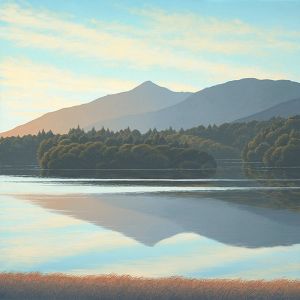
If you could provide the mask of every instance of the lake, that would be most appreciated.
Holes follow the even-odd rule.
[[[297,177],[289,178],[263,178],[255,179],[239,175],[233,176],[225,166],[222,172],[209,179],[185,179],[151,178],[145,179],[129,178],[100,178],[96,179],[41,177],[34,172],[25,172],[23,168],[17,172],[1,172],[0,180],[0,272],[60,272],[72,274],[128,274],[136,276],[162,277],[167,276],[182,276],[196,278],[222,278],[267,279],[281,278],[300,279],[300,181]]]

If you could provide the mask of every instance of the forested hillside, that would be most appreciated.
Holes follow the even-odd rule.
[[[274,119],[270,125],[259,132],[246,146],[243,152],[243,159],[247,162],[261,162],[270,167],[300,167],[300,115],[286,119]]]
[[[200,126],[185,130],[177,131],[171,128],[162,131],[150,130],[143,134],[137,130],[126,129],[115,132],[107,129],[85,131],[80,128],[71,129],[68,134],[58,134],[54,135],[51,131],[47,133],[43,131],[37,135],[28,135],[21,137],[0,138],[0,165],[29,164],[39,164],[44,168],[57,167],[56,157],[65,156],[64,165],[72,166],[71,160],[75,167],[92,165],[105,168],[116,167],[128,168],[128,165],[143,168],[152,160],[154,166],[175,167],[191,165],[191,160],[197,165],[198,158],[193,157],[196,153],[205,152],[217,159],[222,158],[240,158],[244,146],[264,128],[269,126],[273,121],[258,122],[254,121],[249,123],[228,123],[217,126]],[[183,151],[187,149],[199,151],[190,152],[191,159],[186,158],[175,163],[174,159],[175,155],[175,148]],[[101,153],[101,160],[93,160],[94,151]],[[144,153],[144,161],[138,160],[135,155],[139,152]],[[90,162],[87,164],[87,156],[90,156]],[[130,153],[130,157],[124,156]],[[188,164],[183,161],[190,161]],[[120,153],[115,157],[115,153]]]

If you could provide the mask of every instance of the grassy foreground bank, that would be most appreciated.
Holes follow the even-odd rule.
[[[70,276],[61,274],[45,275],[37,273],[2,273],[0,276],[0,299],[300,299],[300,281],[277,280],[271,281],[252,281],[230,280],[203,280],[176,278],[175,277],[158,279],[138,278],[127,276],[104,275],[102,276]]]

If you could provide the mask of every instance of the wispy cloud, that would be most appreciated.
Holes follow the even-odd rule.
[[[30,118],[41,115],[41,113],[81,103],[85,101],[92,100],[99,95],[109,92],[119,92],[133,88],[137,84],[135,82],[98,76],[90,76],[71,72],[67,70],[55,67],[49,64],[38,64],[26,59],[17,59],[9,58],[0,62],[0,84],[2,88],[1,93],[1,105],[10,111],[10,113],[21,117]]]
[[[268,31],[253,27],[238,20],[225,21],[199,16],[192,13],[186,13],[168,14],[164,11],[155,9],[147,11],[140,10],[131,12],[143,17],[143,23],[140,29],[120,23],[98,22],[93,20],[87,24],[76,23],[73,18],[53,14],[47,11],[35,10],[29,7],[24,8],[14,4],[9,4],[0,9],[0,20],[6,24],[0,34],[1,38],[15,42],[18,46],[25,47],[41,48],[70,54],[85,58],[93,58],[109,64],[115,65],[121,62],[135,68],[143,68],[158,67],[162,69],[173,68],[179,70],[217,74],[208,76],[222,78],[233,78],[246,76],[279,78],[285,75],[276,72],[272,72],[258,68],[211,61],[203,56],[208,53],[251,55],[258,54],[267,54],[270,49],[275,47],[288,51],[294,51],[299,50],[299,44],[282,38],[282,36],[272,31]],[[287,32],[283,32],[286,37]]]
[[[45,112],[91,100],[102,95],[130,89],[141,81],[124,79],[123,73],[129,78],[139,78],[142,73],[144,80],[149,79],[175,90],[196,91],[210,84],[246,77],[278,79],[287,78],[297,81],[300,74],[290,69],[284,58],[297,55],[300,49],[300,30],[289,30],[281,28],[263,28],[238,20],[222,20],[189,12],[167,12],[159,8],[143,9],[128,9],[128,14],[139,19],[138,26],[130,23],[93,19],[88,20],[78,19],[71,15],[59,13],[26,5],[8,3],[0,4],[0,40],[7,42],[16,49],[25,49],[31,53],[48,53],[62,59],[66,56],[74,58],[75,65],[79,60],[83,65],[98,64],[103,70],[100,76],[92,75],[83,66],[79,67],[80,73],[49,61],[45,62],[39,55],[39,61],[13,56],[7,53],[0,63],[1,104],[2,118],[1,130],[5,130],[18,123],[27,121]],[[157,78],[144,78],[149,74],[158,74]],[[118,70],[119,75],[115,75],[114,69]],[[132,72],[135,76],[127,76]],[[191,78],[193,83],[188,84]]]
[[[251,25],[237,19],[223,21],[213,17],[204,17],[200,15],[192,13],[170,13],[163,10],[155,9],[150,10],[134,10],[133,12],[147,18],[151,28],[151,34],[159,38],[162,43],[168,43],[173,46],[178,47],[195,52],[204,51],[230,55],[234,54],[245,55],[266,55],[270,50],[274,51],[277,47],[278,50],[298,51],[300,48],[300,44],[294,37],[300,37],[300,31],[292,31],[273,29],[269,29]]]

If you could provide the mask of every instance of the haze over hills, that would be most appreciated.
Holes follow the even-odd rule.
[[[193,94],[181,102],[172,106],[157,111],[124,117],[113,120],[108,120],[94,124],[96,128],[103,126],[113,129],[117,129],[129,127],[145,131],[151,128],[163,129],[171,126],[176,129],[184,128],[185,129],[200,125],[219,124],[226,122],[231,122],[244,117],[254,114],[278,104],[294,98],[300,97],[300,83],[284,80],[260,80],[252,78],[246,78],[244,79],[232,81],[207,88]]]
[[[296,115],[300,115],[300,98],[298,98],[281,103],[270,108],[242,119],[237,120],[236,122],[249,122],[254,120],[261,121],[268,120],[274,117],[280,117],[287,118]]]
[[[35,134],[44,129],[46,131],[51,130],[55,133],[66,133],[71,128],[79,126],[83,128],[89,125],[100,121],[103,122],[109,119],[121,117],[125,115],[142,113],[156,110],[173,105],[187,98],[192,93],[184,92],[174,92],[166,88],[158,86],[150,81],[146,81],[132,90],[116,94],[104,96],[89,103],[61,109],[44,115],[25,124],[19,126],[9,131],[4,132],[0,134],[2,137],[30,134]]]
[[[278,109],[283,110],[286,105],[291,105],[290,110],[296,110],[294,106],[285,101],[300,98],[300,83],[284,80],[260,80],[251,78],[236,80],[203,89],[195,93],[174,92],[148,81],[143,83],[130,91],[106,96],[85,104],[62,109],[54,112],[48,113],[32,121],[1,134],[1,136],[9,136],[31,134],[35,134],[43,129],[47,131],[51,129],[54,133],[66,133],[71,128],[79,126],[86,129],[106,127],[115,130],[123,129],[128,127],[146,132],[149,128],[165,129],[171,126],[176,129],[189,128],[200,125],[217,124],[239,120],[267,110],[277,105],[282,104]],[[272,117],[275,112],[264,113],[266,119],[268,114]],[[289,108],[285,108],[288,116]]]

